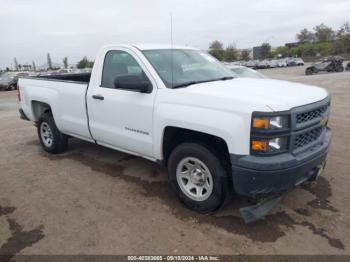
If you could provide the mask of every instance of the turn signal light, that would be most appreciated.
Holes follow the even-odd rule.
[[[264,129],[268,129],[269,127],[269,120],[266,118],[253,118],[253,128]]]
[[[251,143],[253,145],[251,145],[252,150],[259,152],[266,152],[267,150],[267,143],[266,141],[252,140]]]

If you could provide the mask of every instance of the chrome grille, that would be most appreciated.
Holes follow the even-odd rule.
[[[302,123],[310,121],[317,118],[322,117],[323,114],[327,112],[329,105],[329,104],[322,106],[313,110],[301,113],[296,116],[297,124],[302,124]]]
[[[295,137],[294,145],[294,149],[297,149],[305,146],[317,140],[321,135],[324,128],[325,127],[318,127],[316,128],[311,130],[304,133],[300,134]]]

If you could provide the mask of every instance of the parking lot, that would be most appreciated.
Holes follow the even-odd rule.
[[[46,153],[40,147],[35,128],[32,123],[20,120],[18,116],[18,105],[15,91],[0,92],[0,254],[12,253],[27,254],[209,254],[350,254],[350,195],[350,72],[304,76],[305,67],[261,70],[269,77],[322,86],[332,94],[332,108],[330,124],[333,130],[333,141],[326,169],[318,183],[305,185],[284,196],[282,200],[264,220],[246,226],[239,216],[238,208],[249,204],[243,199],[235,199],[214,215],[200,215],[185,208],[177,201],[168,184],[166,172],[155,163],[71,138],[69,150],[64,155],[53,156]]]

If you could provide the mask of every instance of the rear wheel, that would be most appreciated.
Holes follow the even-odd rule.
[[[170,181],[173,189],[178,197],[186,206],[195,211],[206,213],[213,212],[222,206],[228,194],[228,176],[219,159],[217,154],[214,154],[211,150],[204,146],[196,143],[183,143],[174,149],[169,158],[168,165]]]
[[[342,66],[337,66],[336,68],[336,72],[343,72],[344,71],[344,67]]]
[[[68,142],[68,140],[67,136],[61,133],[58,129],[56,125],[53,117],[51,113],[49,111],[48,113],[44,113],[39,119],[37,129],[40,142],[45,151],[52,154],[57,154],[62,153],[66,150]]]
[[[305,72],[307,76],[308,75],[312,75],[313,73],[313,69],[311,68],[307,68]]]

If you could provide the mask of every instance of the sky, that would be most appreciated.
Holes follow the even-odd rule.
[[[170,43],[170,13],[173,17],[173,38],[174,44],[194,46],[203,49],[208,49],[209,43],[216,39],[227,45],[233,43],[239,48],[249,48],[267,41],[274,47],[295,41],[295,34],[305,27],[311,29],[315,26],[322,23],[337,29],[345,22],[350,20],[350,0],[170,0],[55,0],[0,0],[0,67],[13,66],[13,60],[15,56],[20,64],[30,63],[34,60],[37,66],[46,63],[46,54],[50,52],[53,62],[62,63],[62,58],[67,56],[70,64],[74,64],[85,55],[93,60],[100,46],[108,44],[133,43]]]

